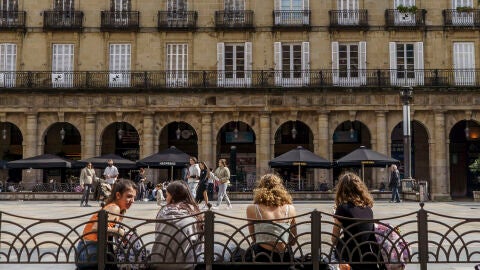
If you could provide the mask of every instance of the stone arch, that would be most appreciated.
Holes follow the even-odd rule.
[[[472,196],[472,191],[480,188],[480,184],[478,180],[478,173],[471,172],[468,167],[471,164],[478,158],[480,157],[480,125],[478,121],[474,120],[459,120],[449,131],[448,138],[449,138],[450,180],[450,195],[453,197],[457,197]]]
[[[198,133],[192,125],[188,122],[180,120],[176,121],[173,121],[165,124],[161,130],[158,140],[160,151],[174,145],[178,149],[192,156],[198,157],[198,145],[199,137]]]
[[[431,181],[429,166],[430,168],[430,149],[428,128],[423,123],[418,120],[412,120],[411,123],[412,159],[412,175],[415,180]],[[401,161],[401,165],[398,167],[402,177],[404,173],[403,170],[404,168],[403,163],[404,159],[403,144],[403,120],[395,125],[390,133],[390,152],[392,157]]]

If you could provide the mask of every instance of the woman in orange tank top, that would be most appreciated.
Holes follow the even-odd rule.
[[[110,197],[106,200],[105,205],[102,209],[109,212],[108,221],[107,234],[110,236],[123,236],[126,232],[121,228],[114,226],[121,221],[121,215],[124,215],[127,209],[129,209],[134,202],[137,191],[137,187],[134,182],[127,180],[119,180],[114,185]],[[77,246],[77,252],[78,256],[76,264],[78,270],[97,269],[97,253],[98,229],[97,224],[98,216],[98,212],[93,214],[83,231],[82,237]],[[112,265],[107,265],[107,269],[116,269],[116,267],[108,268]]]

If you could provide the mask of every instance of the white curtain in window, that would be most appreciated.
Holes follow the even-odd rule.
[[[347,86],[360,86],[366,84],[367,71],[366,73],[366,41],[362,41],[357,43],[343,44],[342,45],[346,50],[342,54],[342,60],[340,60],[339,49],[340,44],[337,42],[332,42],[332,77],[334,85]],[[340,74],[340,61],[346,61],[347,69]]]
[[[309,84],[310,78],[310,50],[309,42],[302,42],[301,44],[274,42],[274,48],[275,84],[279,86],[305,86]],[[300,66],[298,62],[300,59]],[[299,57],[297,55],[299,51]]]
[[[404,6],[414,6],[415,4],[415,0],[395,0],[395,4],[394,6],[395,8],[401,5]]]
[[[454,62],[453,65],[455,77],[455,85],[475,85],[475,47],[473,42],[455,42],[453,45],[453,58]]]
[[[172,12],[183,12],[188,10],[187,4],[187,0],[168,0],[167,3],[167,11]]]
[[[245,0],[224,0],[224,9],[227,11],[241,11],[245,10]]]
[[[53,44],[52,53],[52,87],[73,87],[73,73],[74,51],[74,44]]]
[[[167,87],[183,87],[187,86],[188,78],[188,44],[184,43],[182,44],[167,44],[167,48],[166,77]]]
[[[461,12],[454,10],[458,7],[469,7],[473,8],[473,1],[471,0],[452,0],[452,8],[454,9],[452,13],[452,25],[473,26],[474,24],[474,16],[473,12]]]
[[[14,87],[16,82],[16,73],[15,75],[16,67],[16,62],[17,48],[16,44],[8,43],[0,43],[0,87]]]
[[[131,56],[131,44],[110,44],[110,56],[109,71],[110,69],[109,82],[111,87],[126,87],[130,85]]]
[[[63,11],[70,11],[74,10],[74,0],[54,0],[54,10]]]
[[[309,23],[309,14],[301,11],[309,10],[309,0],[275,0],[275,11],[277,11],[275,14],[275,25],[281,24],[302,25]]]
[[[337,7],[340,12],[338,15],[338,23],[341,25],[357,25],[359,22],[359,5],[358,0],[338,0],[337,5]]]
[[[414,63],[413,74],[414,75],[410,76],[411,72],[408,68],[408,66],[405,66],[405,69],[401,71],[403,74],[402,78],[397,76],[399,70],[397,70],[397,61],[400,60],[407,65],[406,59],[404,59],[404,55],[397,55],[397,45],[394,41],[389,43],[390,61],[390,80],[392,85],[405,86],[409,86],[424,85],[424,63],[423,42],[419,42],[413,43]],[[404,46],[406,44],[400,44],[400,46]]]

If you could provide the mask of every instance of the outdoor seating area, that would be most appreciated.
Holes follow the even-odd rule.
[[[200,213],[204,215],[202,236],[185,235],[180,231],[171,235],[163,235],[155,230],[155,226],[161,223],[172,226],[179,220],[159,220],[125,216],[122,222],[115,225],[123,227],[126,233],[122,239],[108,238],[106,232],[108,211],[98,211],[99,217],[98,260],[91,261],[99,269],[105,269],[106,265],[115,264],[125,266],[150,267],[166,265],[197,265],[197,269],[261,269],[266,263],[252,263],[243,251],[247,251],[252,244],[252,237],[247,228],[249,220],[239,218],[208,210]],[[406,243],[404,250],[394,250],[395,244],[389,245],[393,248],[384,252],[397,255],[382,257],[379,252],[375,254],[379,262],[395,265],[417,265],[422,269],[427,269],[427,265],[461,263],[475,265],[480,263],[480,254],[478,250],[480,245],[479,218],[447,216],[424,209],[424,205],[420,204],[418,210],[407,214],[372,220],[355,220],[356,223],[372,222],[376,224],[396,229],[398,240]],[[77,244],[81,241],[83,228],[90,213],[56,219],[45,217],[24,217],[5,212],[0,212],[0,266],[8,268],[8,264],[18,264],[29,265],[54,263],[63,264],[74,264],[79,260]],[[335,251],[330,241],[334,224],[332,213],[314,211],[296,216],[297,236],[287,248],[291,256],[289,260],[268,265],[279,266],[294,266],[298,269],[324,269],[326,261],[337,266]],[[156,244],[171,246],[168,252],[179,254],[174,262],[163,259],[165,254],[152,253],[152,246]],[[188,250],[177,250],[173,244],[185,242],[190,242]],[[379,237],[389,241],[388,236],[375,232]],[[195,259],[184,260],[192,251]],[[192,242],[193,237],[200,239]],[[273,220],[263,220],[268,223]]]

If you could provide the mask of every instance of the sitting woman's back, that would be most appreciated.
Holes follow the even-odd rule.
[[[189,191],[188,187],[181,181],[176,181],[169,184],[166,191],[166,205],[161,208],[157,215],[158,222],[155,227],[156,237],[152,249],[150,264],[150,269],[194,269],[196,263],[203,261],[203,254],[204,250],[203,239],[203,218]]]

